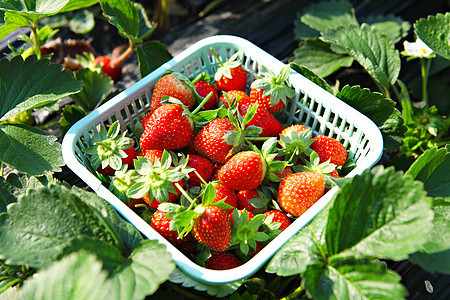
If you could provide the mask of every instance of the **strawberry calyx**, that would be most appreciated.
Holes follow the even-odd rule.
[[[259,137],[263,129],[260,127],[252,125],[248,125],[255,115],[259,104],[255,103],[251,105],[244,116],[240,114],[237,107],[239,100],[239,95],[231,103],[229,97],[225,93],[228,104],[227,117],[236,129],[237,130],[231,130],[223,136],[223,140],[229,145],[233,146],[230,151],[228,157],[229,157],[243,150],[250,148],[251,142],[254,141],[264,141],[268,139],[268,137]]]
[[[320,163],[320,157],[316,152],[312,150],[308,160],[304,159],[301,160],[306,164],[302,165],[300,164],[293,167],[294,172],[312,172],[321,173],[325,178],[325,182],[326,188],[330,188],[337,184],[333,178],[330,174],[336,170],[337,166],[329,161],[330,159],[324,162]]]
[[[132,184],[127,192],[127,196],[131,198],[141,198],[148,195],[149,199],[155,199],[160,203],[168,202],[169,197],[169,193],[177,194],[176,188],[180,189],[178,182],[181,180],[188,178],[188,174],[193,169],[187,166],[187,161],[184,161],[175,166],[172,166],[172,158],[168,151],[164,150],[161,160],[155,159],[154,163],[149,159],[145,157],[139,157],[134,161],[134,165],[136,172],[135,183]]]
[[[120,134],[120,126],[118,120],[109,127],[108,132],[102,125],[99,131],[92,136],[90,143],[91,146],[82,150],[87,154],[90,155],[89,159],[93,168],[96,170],[101,166],[103,170],[108,166],[115,170],[119,170],[122,166],[122,158],[126,158],[128,156],[125,151],[134,145],[134,141],[132,138],[126,137],[127,132],[126,131]]]
[[[266,168],[266,174],[265,178],[272,182],[280,182],[282,179],[275,174],[281,174],[285,168],[289,165],[289,161],[277,159],[280,155],[279,151],[276,146],[277,146],[277,139],[274,137],[269,137],[263,144],[260,149],[252,144],[252,150],[260,153],[264,160]]]
[[[123,165],[121,169],[117,170],[111,179],[110,185],[109,185],[108,189],[114,193],[117,197],[125,203],[131,203],[129,196],[128,198],[127,192],[131,186],[135,183],[135,179],[137,176],[135,169],[128,169],[128,165]]]
[[[188,207],[179,204],[167,203],[163,203],[157,208],[168,213],[166,216],[172,220],[170,226],[171,230],[177,230],[179,234],[179,238],[182,238],[191,232],[195,220],[203,214],[208,206],[217,206],[224,210],[232,209],[233,207],[225,202],[225,198],[218,201],[214,202],[216,194],[213,184],[210,182],[204,185],[202,190],[196,198],[192,198],[184,189],[180,190],[189,203]],[[202,199],[201,203],[197,203],[198,198]]]
[[[242,53],[243,52],[239,51],[233,54],[226,62],[222,62],[218,55],[213,48],[209,48],[219,63],[219,67],[214,75],[214,80],[218,81],[223,77],[229,78],[230,79],[232,78],[231,69],[235,68],[241,65],[241,61]]]
[[[178,99],[170,96],[163,96],[161,99],[161,105],[170,104],[168,103],[177,104],[184,107],[183,116],[187,116],[189,121],[193,128],[200,128],[204,126],[212,120],[225,114],[225,109],[219,108],[214,110],[210,110],[202,111],[202,108],[208,101],[213,95],[213,92],[210,92],[205,98],[201,97],[202,100],[198,106],[191,112],[188,107]]]
[[[303,154],[310,155],[312,150],[311,151],[310,147],[316,139],[311,138],[312,134],[311,129],[306,129],[299,133],[295,130],[290,130],[283,134],[280,134],[280,138],[278,142],[282,148],[279,152],[279,154],[288,157],[288,161],[292,161],[294,158],[299,156]]]
[[[295,90],[291,86],[288,81],[290,73],[290,64],[288,64],[284,67],[283,67],[278,75],[276,75],[270,70],[263,66],[260,66],[260,75],[256,75],[257,79],[253,81],[250,87],[253,89],[263,89],[263,97],[270,96],[270,105],[275,106],[281,101],[286,105],[286,99],[295,97]]]
[[[233,224],[232,225],[231,242],[230,246],[238,245],[241,252],[246,256],[250,251],[250,250],[254,251],[257,247],[256,242],[262,242],[267,241],[270,237],[266,233],[258,231],[264,221],[264,214],[259,214],[255,215],[250,219],[249,214],[246,209],[240,210],[234,208],[232,215]]]

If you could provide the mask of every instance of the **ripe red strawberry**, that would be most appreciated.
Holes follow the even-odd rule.
[[[236,193],[221,183],[219,182],[213,182],[213,185],[215,189],[216,194],[214,199],[213,202],[216,202],[220,200],[225,199],[225,203],[231,206],[233,207],[230,209],[224,210],[228,213],[232,213],[233,209],[237,207],[237,200]]]
[[[288,218],[286,214],[278,210],[271,210],[264,213],[265,219],[265,224],[270,226],[271,224],[276,223],[281,224],[277,226],[277,230],[284,231],[291,223],[290,219]]]
[[[247,124],[246,127],[253,125],[253,126],[262,127],[262,132],[258,135],[261,137],[278,137],[280,133],[284,128],[282,124],[265,108],[259,105],[254,116]],[[251,105],[240,104],[238,107],[239,113],[244,117],[249,109],[250,109]]]
[[[236,193],[237,199],[237,208],[240,210],[245,209],[249,212],[252,212],[257,208],[250,203],[249,204],[249,200],[259,198],[259,196],[257,190],[253,189],[254,190],[241,190]]]
[[[302,214],[316,202],[321,198],[324,193],[325,185],[325,179],[322,174],[313,172],[299,172],[291,175],[282,180],[278,189],[278,202],[283,210],[295,217],[299,216]]]
[[[201,180],[194,171],[189,173],[189,178],[187,181],[188,184],[192,186],[200,186],[204,182],[208,182],[210,179],[214,171],[214,166],[212,162],[208,159],[201,156],[200,155],[190,154],[187,166],[195,169],[197,173],[201,176]]]
[[[239,90],[244,91],[246,87],[247,81],[247,75],[245,70],[241,64],[239,60],[239,52],[236,53],[231,57],[223,64],[217,55],[213,50],[213,53],[216,57],[220,65],[216,72],[214,76],[216,88],[221,91]]]
[[[122,159],[122,165],[128,165],[128,168],[133,168],[133,160],[137,157],[137,153],[134,148],[135,147],[131,147],[123,151],[126,153],[127,157],[123,158]],[[115,171],[114,169],[109,166],[109,165],[102,169],[102,165],[100,165],[97,170],[100,173],[105,176],[110,176],[114,175]]]
[[[205,261],[205,267],[209,269],[218,270],[226,270],[235,268],[243,264],[243,262],[235,255],[229,252],[221,252],[217,253],[212,253],[210,257],[206,260]]]
[[[178,232],[175,230],[170,230],[170,225],[171,219],[167,218],[166,216],[166,212],[164,212],[160,210],[156,210],[152,217],[151,222],[151,227],[157,231],[160,234],[167,240],[173,244],[177,244],[181,241],[178,238]]]
[[[96,57],[93,63],[94,66],[101,66],[101,72],[110,77],[113,81],[117,81],[119,78],[121,74],[122,70],[122,67],[119,62],[119,64],[112,65],[111,62],[111,58],[106,56],[100,56]]]
[[[221,163],[225,163],[229,159],[228,155],[234,146],[225,143],[224,137],[227,133],[236,129],[229,119],[223,118],[216,118],[210,122],[204,127],[200,131],[196,136],[194,142],[194,147],[197,152],[201,155],[215,162]]]
[[[202,207],[203,213],[194,220],[192,231],[193,236],[201,243],[213,251],[220,252],[225,251],[229,247],[231,240],[231,225],[228,218],[228,215],[225,210],[217,206],[209,205],[208,206]]]
[[[285,128],[281,131],[280,135],[289,135],[287,134],[291,131],[295,131],[299,134],[304,131],[309,129],[305,126],[300,124],[294,124]]]
[[[330,159],[330,163],[334,164],[337,166],[343,166],[347,159],[347,152],[344,146],[337,140],[333,138],[326,136],[322,135],[318,135],[314,137],[315,140],[310,147],[313,150],[318,154],[320,158],[320,162],[324,162]]]
[[[256,102],[258,103],[269,111],[269,112],[274,113],[280,111],[284,106],[285,105],[283,101],[278,101],[278,103],[272,106],[271,107],[270,100],[270,95],[268,96],[264,96],[264,90],[262,89],[251,89],[250,92],[249,96],[251,100],[254,104]]]
[[[152,95],[152,99],[150,108],[153,113],[157,108],[161,106],[161,98],[164,96],[170,96],[175,98],[179,100],[189,109],[193,108],[195,101],[195,97],[194,88],[187,78],[183,75],[177,72],[173,72],[165,75],[160,78],[155,85]]]
[[[163,150],[155,149],[144,149],[143,151],[142,149],[140,156],[142,156],[148,158],[153,163],[155,163],[156,160],[161,161],[163,153]]]
[[[209,82],[204,80],[201,80],[194,83],[194,86],[199,96],[203,97],[203,98],[207,96],[211,91],[213,94],[205,104],[203,105],[202,110],[211,110],[217,108],[218,100],[219,99],[218,94],[214,86]]]
[[[252,82],[251,86],[250,97],[252,101],[258,103],[272,113],[280,111],[284,106],[287,100],[287,99],[295,97],[295,90],[289,85],[288,80],[290,73],[290,65],[286,65],[277,76],[271,71],[261,66],[261,75],[257,76],[258,78]]]
[[[144,129],[147,127],[148,118],[149,120],[152,114],[152,111],[148,113],[144,115],[144,116],[141,120],[140,122]]]
[[[223,104],[227,109],[229,107],[228,103],[228,99],[230,103],[234,103],[232,102],[236,100],[234,99],[238,99],[238,104],[250,104],[250,98],[244,91],[236,90],[231,90],[226,92],[221,95],[218,101],[220,106],[221,105]],[[229,96],[227,100],[226,96]]]
[[[178,249],[184,254],[188,256],[197,253],[199,250],[197,246],[198,246],[198,241],[191,235],[193,234],[189,234],[178,240],[180,241],[175,245],[177,249]]]
[[[178,201],[180,199],[181,195],[181,192],[176,186],[174,182],[173,185],[176,191],[176,194],[174,193],[169,192],[167,202],[174,203]],[[150,200],[148,194],[146,194],[143,198],[144,202],[148,205],[154,208],[159,208],[157,207],[161,204],[160,203],[156,198],[154,198]],[[180,186],[183,186],[183,180],[181,180],[177,182]]]
[[[191,117],[185,114],[185,108],[178,104],[166,104],[156,109],[147,121],[145,129],[140,138],[140,145],[143,150],[147,149],[172,150],[181,148],[187,145],[191,138],[193,133],[193,123]]]
[[[231,189],[236,190],[249,190],[254,189],[260,185],[265,177],[267,168],[266,163],[261,154],[254,151],[243,151],[237,153],[228,160],[220,170],[218,173],[219,180],[225,185]]]

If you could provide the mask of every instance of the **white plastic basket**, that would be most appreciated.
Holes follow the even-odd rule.
[[[315,217],[331,199],[337,190],[335,186],[253,258],[238,268],[222,271],[206,269],[193,262],[160,235],[147,223],[106,188],[88,168],[89,163],[82,150],[98,125],[108,126],[118,119],[122,129],[132,132],[141,115],[149,111],[153,85],[168,70],[181,72],[190,77],[207,71],[212,77],[219,64],[210,51],[211,47],[215,49],[223,61],[238,51],[242,51],[244,67],[251,77],[258,73],[258,66],[263,65],[277,74],[286,65],[246,40],[238,37],[221,35],[206,38],[196,43],[79,121],[65,135],[62,145],[63,156],[67,166],[101,197],[108,201],[122,216],[130,222],[145,236],[150,239],[156,239],[166,246],[178,268],[191,277],[207,284],[222,284],[250,277],[270,259],[279,249],[284,244]],[[355,167],[346,177],[354,176],[373,166],[380,159],[383,149],[383,141],[379,129],[371,120],[301,75],[292,70],[289,79],[296,92],[295,98],[281,113],[280,121],[287,125],[299,123],[309,127],[316,134],[324,134],[335,138],[343,143],[354,161]]]

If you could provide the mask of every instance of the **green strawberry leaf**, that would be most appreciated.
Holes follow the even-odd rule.
[[[166,62],[173,58],[165,45],[157,41],[148,41],[136,48],[138,57],[140,76],[142,78],[149,74]]]
[[[6,212],[6,208],[8,204],[17,202],[17,199],[13,194],[14,187],[7,181],[2,177],[0,177],[0,214],[4,212]]]
[[[435,197],[448,197],[450,194],[450,180],[448,171],[450,164],[450,145],[445,148],[431,148],[426,151],[414,162],[406,172],[407,175],[411,175],[416,180],[423,181],[425,190],[428,192],[428,196]]]
[[[40,271],[23,285],[19,293],[21,299],[101,299],[107,295],[109,299],[119,300],[124,299],[142,299],[158,290],[160,284],[168,279],[170,274],[175,268],[170,256],[165,247],[154,240],[143,240],[134,248],[127,261],[114,271],[106,271],[103,259],[85,251],[74,252],[54,263],[46,269]],[[67,289],[71,291],[70,297],[67,293]],[[57,274],[62,276],[53,276]]]
[[[266,271],[283,276],[288,276],[298,274],[302,275],[302,283],[309,296],[316,299],[335,297],[336,298],[379,298],[383,299],[400,298],[405,297],[405,289],[400,283],[400,275],[388,270],[385,264],[373,259],[376,257],[386,259],[402,259],[422,248],[431,229],[433,213],[420,183],[415,181],[392,168],[385,169],[380,165],[371,170],[367,170],[352,178],[350,182],[345,183],[335,197],[317,217],[314,221],[284,245],[268,264]]]
[[[0,106],[0,121],[6,120],[24,111],[46,105],[62,98],[80,91],[82,87],[81,81],[75,80],[69,72],[62,71],[62,65],[51,64],[49,60],[37,60],[35,56],[31,56],[24,61],[20,56],[13,58],[9,61],[5,59],[0,60],[0,99],[2,99]]]
[[[93,300],[102,298],[105,294],[105,287],[107,280],[108,272],[102,269],[102,263],[95,255],[84,251],[73,253],[56,262],[47,268],[42,270],[32,277],[25,281],[23,287],[19,290],[18,295],[22,299],[36,300],[43,299],[80,299]],[[110,299],[117,298],[115,288],[108,291]],[[69,289],[71,291],[70,296],[66,293]]]
[[[137,35],[139,31],[139,15],[137,10],[133,3],[134,2],[123,0],[100,0],[100,4],[102,8],[103,13],[107,18],[110,23],[118,28],[120,32],[128,38],[133,39],[138,36]]]
[[[40,130],[36,128],[24,125],[9,125],[5,124],[0,126],[0,161],[6,164],[24,174],[33,175],[41,175],[47,172],[58,172],[64,164],[61,152],[61,144],[57,142],[57,137],[44,131]]]
[[[371,119],[379,128],[383,135],[384,147],[386,151],[391,152],[397,150],[401,144],[407,128],[403,125],[403,120],[401,117],[401,113],[395,108],[396,104],[394,101],[384,97],[381,93],[372,92],[368,89],[357,86],[351,87],[347,85],[342,88],[342,90],[336,93],[336,97],[337,97],[346,103],[359,111]]]
[[[312,4],[305,9],[301,14],[300,21],[302,22],[311,28],[321,32],[341,26],[355,25],[360,26],[355,16],[354,10],[350,2],[343,0],[345,1],[323,1]]]
[[[348,184],[344,184],[336,196],[334,204],[330,211],[326,231],[327,254],[349,255],[358,258],[382,258],[396,260],[404,259],[423,245],[432,226],[433,213],[430,207],[430,203],[426,200],[422,184],[412,180],[410,176],[406,176],[401,172],[397,172],[392,168],[385,169],[381,166],[377,166],[370,171],[366,171],[361,175],[356,177]]]
[[[43,187],[30,190],[27,194],[20,196],[17,203],[13,203],[7,207],[7,212],[1,220],[0,235],[0,247],[1,259],[6,259],[9,264],[24,265],[39,268],[48,266],[62,254],[67,247],[72,247],[74,240],[85,238],[92,238],[116,247],[120,250],[122,254],[126,254],[123,242],[109,219],[103,217],[99,211],[86,203],[79,196],[63,186],[52,185],[48,188]]]
[[[113,80],[108,76],[100,72],[88,69],[81,69],[74,72],[75,78],[79,80],[83,83],[83,90],[76,94],[70,96],[74,101],[77,104],[87,113],[95,109],[105,98],[113,86]]]
[[[5,11],[7,12],[3,11],[0,10],[4,15],[3,19],[1,20],[5,23],[1,24],[0,25],[0,40],[4,38],[9,34],[14,31],[20,28],[29,26],[28,19],[24,16],[11,12]],[[0,8],[1,10],[1,5]]]
[[[132,2],[134,5],[138,13],[139,17],[139,29],[136,37],[141,40],[143,40],[149,37],[153,32],[156,29],[157,25],[155,22],[151,22],[148,17],[147,12],[144,6],[140,3],[136,2]]]
[[[70,105],[65,105],[62,109],[62,113],[59,123],[60,121],[60,128],[63,132],[67,132],[74,124],[83,118],[87,114],[77,105],[73,105],[68,104]]]
[[[333,298],[340,299],[403,299],[407,293],[406,288],[400,283],[401,277],[393,271],[389,270],[384,262],[377,261],[357,260],[345,257],[330,258],[327,262],[323,256],[322,260],[318,260],[313,264],[309,265],[304,274],[304,280],[302,284],[311,298],[316,299],[329,299]]]
[[[450,35],[450,13],[446,12],[445,15],[440,13],[434,16],[430,16],[426,19],[423,18],[417,21],[414,25],[414,29],[417,36],[419,38],[436,53],[442,56],[448,60],[450,60],[450,49],[449,45]]]
[[[158,290],[160,284],[166,281],[175,269],[175,265],[173,261],[170,253],[166,251],[166,246],[161,244],[156,240],[142,240],[133,250],[128,258],[128,262],[115,272],[109,277],[108,284],[105,288],[105,291],[118,290],[118,296],[116,300],[127,298],[132,299],[144,299],[146,295],[150,295],[154,293]]]
[[[401,62],[399,52],[395,49],[395,45],[385,36],[372,29],[369,25],[364,24],[360,27],[353,25],[346,27],[340,27],[323,32],[321,39],[329,43],[353,57],[370,75],[376,82],[386,89],[389,89],[391,85],[395,83],[399,74]]]
[[[123,242],[127,254],[131,253],[131,249],[132,249],[143,239],[141,233],[129,222],[123,219],[122,216],[117,213],[116,209],[106,202],[106,201],[95,194],[87,191],[83,189],[76,187],[71,187],[71,193],[76,195],[84,202],[90,206],[94,208],[106,219],[110,221],[112,226],[122,242]]]
[[[300,42],[297,49],[294,50],[294,56],[290,58],[290,62],[296,63],[307,67],[318,76],[322,77],[326,77],[343,67],[350,67],[355,59],[347,54],[339,54],[331,50],[331,46],[317,38],[315,39],[310,39]]]
[[[65,5],[61,11],[62,12],[72,11],[77,10],[84,8],[86,8],[94,5],[98,3],[98,0],[69,0],[67,4]]]
[[[433,207],[435,215],[433,221],[433,227],[429,235],[428,242],[424,244],[423,248],[409,257],[409,260],[417,264],[422,268],[430,273],[437,272],[445,274],[450,274],[450,199],[448,198],[434,198]]]
[[[30,20],[30,21],[34,21],[42,17],[52,15],[57,13],[61,11],[69,2],[69,0],[59,0],[55,1],[51,0],[30,0],[26,1],[14,0],[0,2],[0,10],[1,10],[23,16]]]
[[[406,21],[399,17],[392,14],[388,14],[385,15],[370,16],[366,18],[362,19],[362,22],[370,25],[381,33],[387,36],[392,42],[397,43],[408,35],[408,32],[412,25],[407,21]]]
[[[333,200],[313,219],[311,223],[290,239],[272,258],[265,269],[269,273],[275,273],[280,276],[289,276],[299,274],[303,274],[308,266],[319,263],[325,250],[323,248],[325,241],[325,228],[329,213]]]
[[[237,290],[242,284],[244,280],[218,285],[211,285],[200,282],[190,277],[185,274],[177,268],[170,274],[169,281],[177,284],[181,284],[182,287],[187,288],[192,288],[198,291],[206,292],[207,294],[216,298],[223,298],[231,294]]]
[[[100,0],[100,4],[105,15],[110,23],[118,28],[120,32],[134,43],[138,43],[142,42],[144,38],[148,37],[156,27],[156,25],[151,23],[148,19],[145,10],[141,4],[125,0]]]
[[[332,94],[334,94],[334,92],[332,88],[324,79],[313,72],[313,71],[306,67],[302,65],[300,65],[294,62],[291,63],[291,68],[300,74],[313,82],[325,90]]]
[[[395,16],[391,14],[385,15],[369,16],[361,21],[370,25],[374,28],[380,33],[385,35],[394,43],[398,43],[401,39],[406,37],[409,31],[411,24],[407,21],[402,20],[400,17]]]

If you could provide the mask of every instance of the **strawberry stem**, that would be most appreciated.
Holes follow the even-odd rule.
[[[175,185],[178,189],[183,195],[184,196],[185,196],[187,200],[191,203],[189,207],[190,208],[194,205],[196,201],[190,197],[190,195],[186,193],[186,192],[181,185],[177,182],[175,182]]]
[[[252,137],[246,136],[245,138],[246,140],[255,141],[265,141],[269,139],[270,138],[272,137]]]
[[[212,97],[213,93],[214,92],[210,92],[202,101],[191,114],[194,115],[199,112],[206,102]]]
[[[110,64],[112,68],[113,67],[114,67],[119,64],[120,64],[129,56],[134,52],[134,46],[131,40],[130,40],[128,48],[122,53],[119,57],[115,58],[122,49],[123,49],[124,45],[119,46],[115,49],[113,51],[113,56]],[[117,51],[115,50],[118,49]]]
[[[222,61],[221,60],[218,55],[212,47],[210,49],[213,54],[216,58],[221,66],[224,67],[224,65]]]
[[[204,182],[205,186],[207,183],[203,178],[198,172],[195,168],[194,170],[194,173],[199,177],[203,184]]]

